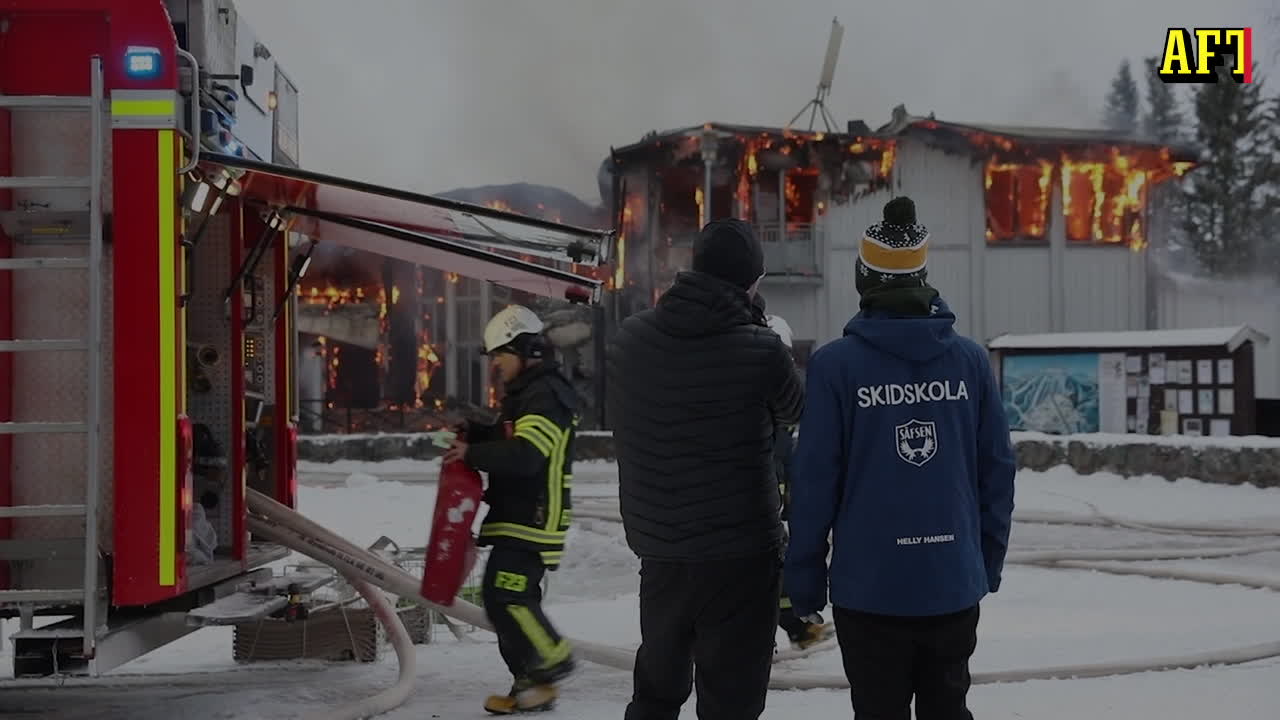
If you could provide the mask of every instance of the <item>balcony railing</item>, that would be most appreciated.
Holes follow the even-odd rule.
[[[819,252],[821,247],[822,229],[811,224],[788,224],[784,229],[777,223],[757,223],[756,230],[763,244],[766,270],[769,276],[795,276],[820,278]]]
[[[819,260],[823,235],[823,228],[810,224],[788,223],[784,232],[777,223],[755,223],[755,230],[763,246],[767,277],[782,278],[797,278],[821,280],[822,275]],[[685,232],[671,235],[671,246],[690,252],[697,236],[697,232]]]

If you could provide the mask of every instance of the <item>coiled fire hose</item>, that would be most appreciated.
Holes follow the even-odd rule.
[[[376,555],[340,537],[293,510],[251,489],[248,493],[249,529],[254,533],[273,540],[400,597],[406,598],[470,625],[492,630],[483,609],[460,599],[446,609],[420,597],[420,580]],[[1167,560],[1224,557],[1280,550],[1280,541],[1235,547],[1122,550],[1040,551],[1009,553],[1006,563],[1052,568],[1090,569],[1104,572],[1220,584],[1234,584],[1280,591],[1280,581],[1229,573],[1118,565],[1118,561]],[[1280,656],[1280,641],[1181,655],[973,674],[973,684],[1052,679],[1088,678],[1215,665],[1239,664]],[[1218,528],[1206,526],[1149,525],[1111,519],[1095,511],[1094,516],[1048,513],[1015,513],[1015,521],[1127,527],[1144,526],[1161,531],[1231,537],[1277,537],[1280,531],[1261,528]],[[600,665],[631,672],[635,651],[571,638],[577,656]],[[404,671],[405,655],[397,648],[402,670],[395,687],[375,697],[400,699],[396,704],[377,710],[372,698],[343,710],[351,714],[325,716],[326,720],[358,719],[397,706],[411,692],[413,677]],[[800,673],[773,673],[770,689],[848,688],[848,680],[844,676]],[[600,507],[575,508],[575,517],[620,522],[617,508]],[[391,612],[389,629],[401,621]]]
[[[492,631],[484,609],[458,598],[448,609],[427,601],[420,596],[421,580],[390,563],[381,557],[340,537],[297,512],[256,491],[247,490],[246,496],[249,513],[247,525],[250,532],[272,540],[334,568],[348,578],[362,581],[466,623]],[[322,716],[326,720],[355,720],[388,711],[400,705],[411,693],[414,679],[413,660],[414,649],[411,642],[399,642],[395,647],[400,667],[399,678],[393,687],[379,694]],[[633,668],[634,653],[628,650],[571,638],[577,656],[594,663],[629,671]],[[402,632],[405,641],[410,640],[401,620],[380,593],[372,592],[387,607],[385,612],[379,612],[377,604],[371,603],[393,639]]]
[[[1046,568],[1083,569],[1115,574],[1249,587],[1280,592],[1280,580],[1234,573],[1125,565],[1120,562],[1219,558],[1280,551],[1280,539],[1269,542],[1231,547],[1103,550],[1062,550],[1009,552],[1005,563]],[[1091,678],[1215,665],[1241,664],[1280,656],[1279,641],[1182,655],[981,673],[973,673],[972,682],[978,684],[1054,679]],[[1094,512],[1090,515],[1028,511],[1014,512],[1014,522],[1126,528],[1159,533],[1214,537],[1256,538],[1280,536],[1280,530],[1252,527],[1225,527],[1197,524],[1184,525],[1146,523],[1107,516],[1091,503],[1087,503]],[[770,689],[790,689],[849,688],[848,680],[844,676],[798,673],[773,673],[770,683]],[[616,504],[587,502],[574,508],[574,518],[621,522]]]
[[[368,717],[388,712],[404,703],[412,692],[416,671],[416,653],[412,639],[395,609],[384,594],[352,571],[347,569],[339,569],[340,574],[349,582],[371,607],[376,617],[386,630],[397,657],[399,669],[397,681],[390,687],[375,695],[329,711],[318,716],[315,720],[345,720]]]

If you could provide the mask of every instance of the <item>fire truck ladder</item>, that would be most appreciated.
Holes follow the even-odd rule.
[[[105,602],[100,598],[98,528],[101,446],[104,261],[102,190],[105,146],[105,97],[101,57],[91,57],[91,94],[87,96],[0,96],[0,109],[47,110],[84,110],[90,114],[90,174],[86,177],[0,177],[0,189],[80,189],[88,192],[88,211],[0,212],[18,225],[18,234],[52,228],[62,233],[81,234],[87,225],[88,257],[0,258],[0,271],[8,271],[75,268],[87,271],[89,288],[87,337],[80,339],[0,339],[0,353],[70,351],[87,352],[87,416],[84,422],[0,422],[0,435],[84,433],[86,437],[85,493],[83,503],[0,506],[0,518],[84,517],[83,587],[62,589],[0,589],[0,605],[19,606],[23,631],[30,632],[35,608],[82,607],[82,636],[84,659],[94,658],[99,627],[104,624]],[[80,549],[67,547],[68,540],[0,540],[0,560],[30,560],[78,555]],[[12,223],[5,223],[11,237],[15,235]]]

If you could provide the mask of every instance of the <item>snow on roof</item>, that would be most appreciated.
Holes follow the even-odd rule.
[[[1017,335],[1007,334],[999,336],[987,343],[990,350],[1079,348],[1083,349],[1181,347],[1223,346],[1230,352],[1234,352],[1244,342],[1251,341],[1258,345],[1269,343],[1269,337],[1246,325],[1226,327],[1132,331],[1057,333]]]

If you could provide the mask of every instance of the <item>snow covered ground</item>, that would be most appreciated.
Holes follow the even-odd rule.
[[[1079,571],[1010,566],[1001,592],[985,600],[974,672],[1144,658],[1280,640],[1280,596],[1270,591]],[[231,659],[231,631],[206,628],[95,681],[0,681],[0,716],[67,718],[305,718],[309,712],[375,692],[395,680],[396,668],[393,654],[373,666],[305,662],[238,665]],[[1187,720],[1215,717],[1270,718],[1280,702],[1280,659],[1237,666],[1141,674],[1110,678],[976,685],[970,696],[975,715],[985,720],[1105,718]],[[1280,529],[1280,490],[1211,485],[1187,479],[1173,483],[1156,478],[1123,479],[1106,473],[1083,477],[1061,467],[1045,473],[1022,472],[1018,485],[1018,509],[1088,513],[1090,502],[1107,514],[1144,522],[1246,525]],[[406,547],[424,543],[438,466],[433,462],[398,461],[385,463],[304,464],[300,510],[362,546],[385,534]],[[580,518],[571,532],[565,566],[551,577],[548,611],[568,635],[626,647],[638,643],[636,561],[626,546],[618,523]],[[466,643],[438,630],[435,643],[418,647],[418,688],[408,704],[387,718],[480,718],[483,696],[508,684],[491,634],[476,630]],[[1018,523],[1013,535],[1013,550],[1251,544],[1259,541],[1155,534],[1140,530]],[[611,669],[588,665],[565,689],[556,717],[570,720],[620,718],[630,692],[630,676]],[[772,691],[764,718],[851,717],[846,690]],[[608,463],[583,463],[575,468],[575,496],[583,507],[616,508],[616,469]],[[1163,566],[1224,570],[1280,580],[1280,552],[1224,559],[1165,562]],[[840,674],[839,653],[832,648],[775,665],[774,673]],[[10,658],[0,656],[0,672],[10,672]],[[692,700],[681,718],[696,717]]]

